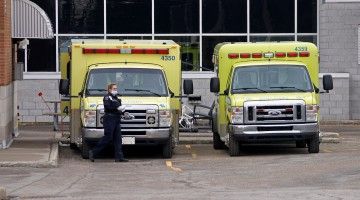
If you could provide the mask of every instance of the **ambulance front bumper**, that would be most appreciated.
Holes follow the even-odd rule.
[[[272,125],[274,124],[268,125],[230,125],[229,130],[230,134],[233,134],[236,139],[241,141],[248,142],[261,142],[284,141],[289,141],[304,140],[312,138],[315,134],[319,134],[319,127],[318,123],[302,123],[300,124],[284,124]]]
[[[158,129],[121,129],[121,132],[123,137],[127,136],[131,137],[135,137],[136,144],[140,144],[143,143],[147,144],[159,143],[163,143],[167,142],[170,137],[171,129],[169,128],[160,128]],[[90,141],[97,141],[101,139],[104,135],[104,129],[86,128],[82,128],[82,133],[85,140]]]

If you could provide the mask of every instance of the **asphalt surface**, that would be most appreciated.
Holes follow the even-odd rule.
[[[308,154],[306,149],[299,149],[292,145],[285,145],[249,146],[244,149],[242,157],[229,157],[226,150],[213,150],[212,144],[194,145],[181,145],[176,148],[176,153],[172,159],[162,159],[159,148],[125,148],[125,155],[130,159],[130,163],[116,163],[108,156],[98,160],[94,163],[81,159],[80,153],[67,147],[61,147],[60,152],[59,167],[50,169],[38,168],[0,168],[0,186],[5,187],[10,199],[360,199],[360,127],[330,127],[325,127],[326,131],[340,132],[342,142],[335,144],[330,143],[321,145],[321,152],[317,154]]]

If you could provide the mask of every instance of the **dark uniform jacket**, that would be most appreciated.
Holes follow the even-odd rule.
[[[105,112],[105,114],[121,115],[121,111],[118,110],[118,107],[122,105],[121,103],[121,99],[119,99],[115,94],[115,96],[110,93],[109,93],[105,96],[104,96],[103,100]]]

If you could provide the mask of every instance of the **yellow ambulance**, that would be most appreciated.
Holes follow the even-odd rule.
[[[212,78],[210,84],[210,91],[216,93],[216,104],[213,114],[213,136],[215,149],[221,149],[228,146],[230,156],[240,156],[242,144],[253,143],[295,142],[297,147],[308,148],[308,153],[319,153],[319,95],[320,91],[319,80],[319,53],[317,48],[313,43],[297,42],[264,42],[262,43],[220,43],[214,48],[213,61],[217,77]],[[323,90],[328,91],[334,87],[331,75],[323,75]]]
[[[66,54],[61,55],[61,78],[59,86],[59,91],[62,96],[61,110],[70,116],[71,147],[81,147],[83,158],[88,158],[88,151],[92,144],[100,139],[104,135],[103,122],[104,111],[103,102],[103,97],[107,92],[106,88],[109,83],[117,83],[119,95],[125,108],[125,117],[121,121],[123,140],[123,145],[161,145],[164,158],[171,158],[176,142],[178,142],[179,132],[178,120],[181,107],[181,71],[180,46],[172,41],[166,40],[72,40],[69,50]],[[184,80],[184,94],[191,94],[193,89],[191,80]]]

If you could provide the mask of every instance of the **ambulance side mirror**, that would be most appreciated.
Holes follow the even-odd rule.
[[[328,92],[328,91],[333,89],[333,80],[332,75],[324,75],[323,78],[323,89]]]
[[[219,78],[215,77],[212,77],[210,81],[210,91],[213,93],[218,93],[220,89],[220,85]]]
[[[193,94],[193,81],[189,79],[185,79],[183,82],[183,90],[184,94],[189,95],[189,94]]]
[[[62,95],[69,95],[70,93],[70,81],[67,79],[61,79],[59,83],[59,93]]]

